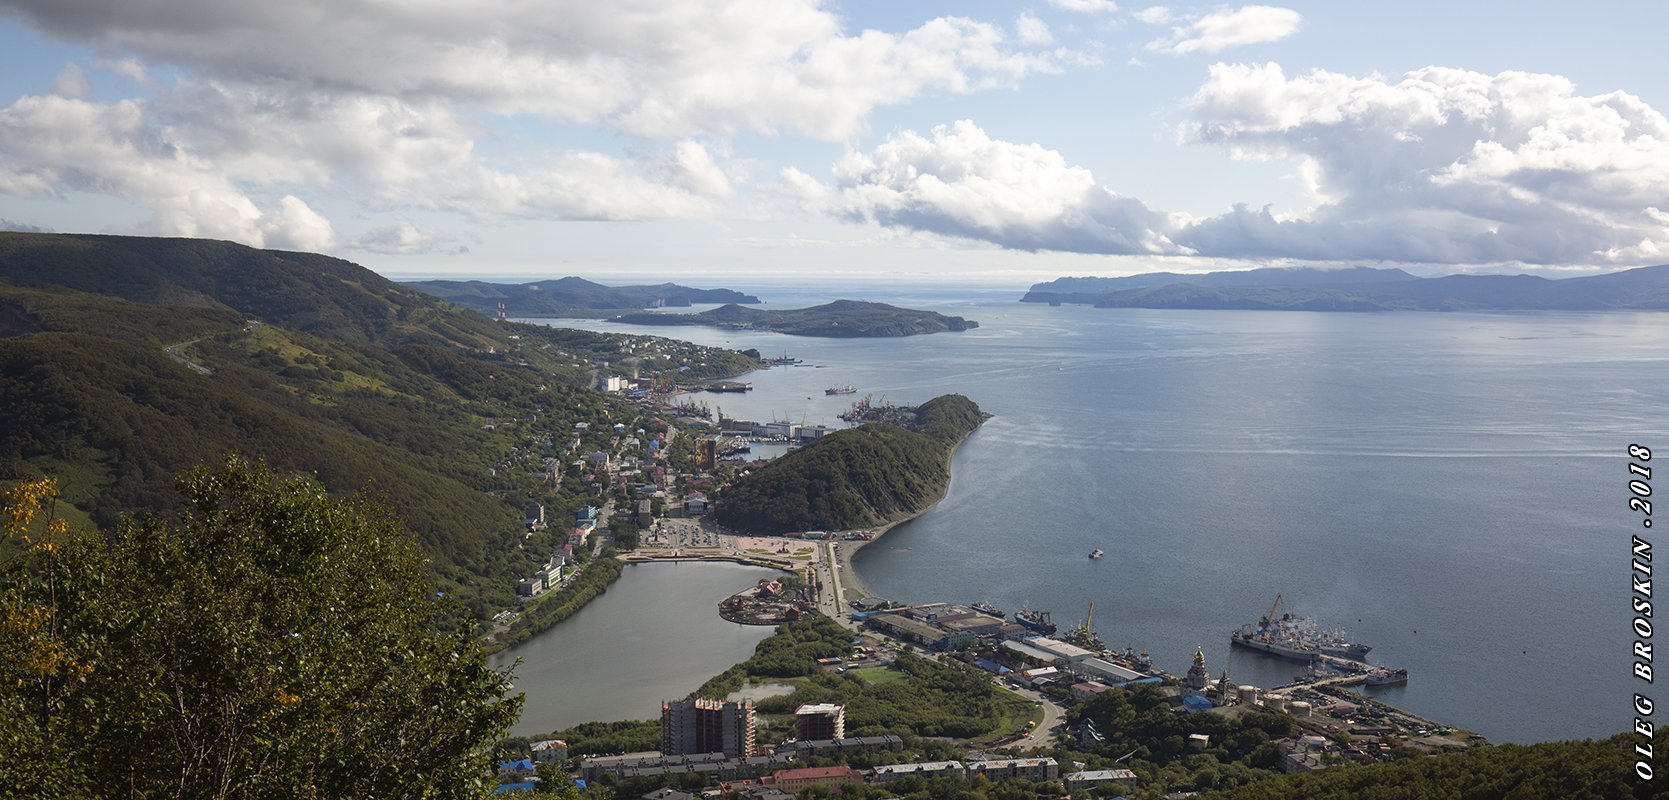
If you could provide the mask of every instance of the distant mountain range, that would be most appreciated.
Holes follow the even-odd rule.
[[[693,304],[731,303],[756,304],[761,302],[757,297],[728,289],[697,289],[670,283],[611,287],[574,276],[521,284],[502,284],[479,281],[450,281],[442,280],[409,282],[405,284],[411,288],[490,315],[496,315],[499,303],[504,304],[508,316],[522,318],[568,315],[599,316],[599,312],[615,312],[656,307],[687,307]]]
[[[1507,310],[1669,310],[1669,264],[1593,276],[1552,280],[1531,275],[1455,275],[1423,279],[1401,270],[1358,267],[1344,269],[1270,268],[1191,275],[1163,272],[1117,278],[1067,277],[1034,285],[1020,302],[1087,304],[1099,307],[1345,311],[1417,310],[1426,311]]]
[[[732,304],[698,314],[634,313],[617,317],[620,322],[648,325],[696,325],[763,330],[795,335],[842,338],[893,337],[966,330],[978,327],[978,322],[934,312],[902,308],[875,302],[839,300],[827,304],[799,309],[765,311]]]

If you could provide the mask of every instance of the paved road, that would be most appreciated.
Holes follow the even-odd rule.
[[[1052,746],[1055,735],[1064,722],[1064,711],[1059,705],[1033,690],[1022,688],[1015,691],[1021,695],[1041,705],[1044,713],[1044,719],[1036,728],[1021,739],[1010,745],[1017,748],[1043,748]]]

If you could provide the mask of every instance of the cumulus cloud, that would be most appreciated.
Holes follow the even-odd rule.
[[[56,76],[51,93],[64,97],[76,99],[86,99],[91,91],[90,84],[84,72],[79,65],[70,62]]]
[[[1277,41],[1296,32],[1303,18],[1299,13],[1290,9],[1260,5],[1248,5],[1238,9],[1218,11],[1193,20],[1187,24],[1174,27],[1170,36],[1150,42],[1146,47],[1151,51],[1182,55],[1198,52],[1212,54],[1235,47]],[[1168,11],[1162,7],[1154,7],[1137,14],[1138,18],[1161,25],[1171,19]]]
[[[144,107],[134,100],[105,105],[55,95],[23,98],[0,112],[0,140],[7,144],[0,152],[0,191],[26,196],[61,197],[65,191],[87,191],[111,194],[145,204],[154,212],[151,230],[177,235],[222,238],[263,246],[270,240],[282,246],[321,247],[330,244],[329,224],[297,198],[288,195],[266,212],[211,164],[183,150],[168,131],[147,124]]]
[[[446,252],[455,254],[468,252],[467,246],[457,245],[449,239],[420,229],[408,221],[402,220],[395,224],[370,230],[357,239],[354,244],[354,248],[387,255],[407,255]]]
[[[1060,9],[1081,13],[1091,14],[1110,13],[1116,11],[1118,7],[1112,0],[1048,0],[1049,4]]]
[[[1089,171],[1067,163],[1060,153],[1035,144],[1017,144],[991,139],[981,128],[966,120],[934,129],[930,138],[908,131],[892,136],[870,153],[849,153],[834,168],[839,197],[834,201],[836,212],[849,219],[987,241],[1018,250],[1058,250],[1089,253],[1156,254],[1180,252],[1163,234],[1166,218],[1133,199],[1123,197],[1097,184]]]
[[[1494,75],[1433,67],[1409,73],[1396,82],[1319,72],[1288,79],[1277,65],[1218,65],[1192,99],[1188,138],[1195,143],[1225,147],[1238,158],[1290,160],[1316,192],[1316,207],[1288,214],[1240,203],[1224,213],[1203,217],[1157,211],[1104,185],[1053,149],[992,139],[970,121],[935,128],[930,137],[907,131],[890,137],[868,153],[851,152],[835,165],[830,209],[848,219],[983,241],[1018,250],[1307,260],[1469,264],[1514,262],[1526,264],[1641,263],[1669,254],[1669,119],[1625,92],[1583,97],[1559,76],[1510,72]]]
[[[1053,42],[1053,36],[1047,24],[1028,11],[1021,14],[1016,20],[1016,34],[1023,43],[1034,45],[1047,45]]]
[[[1449,263],[1516,261],[1531,263],[1624,262],[1669,251],[1669,226],[1653,212],[1669,206],[1669,120],[1638,98],[1621,92],[1583,97],[1561,76],[1512,72],[1495,75],[1432,67],[1410,72],[1395,81],[1317,71],[1289,79],[1278,65],[1216,65],[1192,100],[1191,139],[1225,147],[1240,157],[1299,161],[1322,203],[1306,221],[1283,222],[1245,208],[1203,223],[1183,239],[1202,249],[1234,248],[1244,255],[1264,255],[1304,248],[1338,258],[1389,258]]]
[[[1168,8],[1161,6],[1152,6],[1136,12],[1131,15],[1140,21],[1148,24],[1161,25],[1170,23],[1174,18]]]
[[[454,103],[505,113],[532,113],[556,121],[605,124],[633,134],[662,137],[784,130],[837,140],[859,130],[870,111],[935,91],[962,92],[1012,85],[1028,74],[1056,69],[1055,54],[1010,50],[999,27],[963,18],[937,18],[905,32],[843,31],[838,18],[815,0],[707,0],[669,5],[655,0],[604,3],[564,0],[530,5],[519,0],[485,0],[475,3],[340,3],[329,0],[222,0],[211,7],[181,0],[133,3],[8,0],[27,20],[56,36],[89,43],[103,51],[181,66],[215,79],[256,83],[280,81],[314,90],[395,98],[411,104]]]
[[[43,227],[16,221],[5,218],[0,218],[0,231],[31,233],[50,233],[54,232],[51,228]]]

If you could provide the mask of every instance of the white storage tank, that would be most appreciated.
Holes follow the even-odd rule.
[[[1289,704],[1289,711],[1294,717],[1305,718],[1310,717],[1312,713],[1312,704],[1306,701],[1295,701]]]
[[[1242,685],[1237,688],[1238,697],[1241,703],[1250,705],[1258,703],[1258,691],[1257,687],[1250,685]]]
[[[1288,700],[1288,696],[1281,694],[1267,694],[1263,701],[1263,705],[1270,710],[1281,711],[1286,711]]]

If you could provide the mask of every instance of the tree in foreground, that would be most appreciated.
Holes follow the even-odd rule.
[[[447,608],[434,597],[425,562],[413,538],[387,509],[363,497],[336,501],[313,479],[274,476],[264,465],[230,457],[220,470],[195,469],[177,483],[184,499],[175,519],[124,520],[111,536],[73,536],[52,511],[57,486],[49,480],[23,483],[6,492],[0,548],[0,753],[0,796],[256,798],[273,797],[461,797],[479,795],[490,772],[490,748],[516,717],[520,700],[507,697],[508,673],[492,670],[467,629],[440,633]]]

